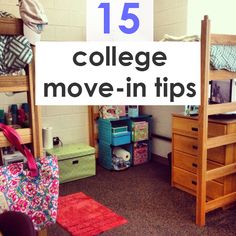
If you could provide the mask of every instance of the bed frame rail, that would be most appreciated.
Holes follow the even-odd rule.
[[[23,21],[21,19],[17,18],[10,18],[2,17],[4,18],[0,18],[0,26],[1,24],[0,31],[0,35],[22,35],[23,33]]]
[[[231,35],[215,34],[211,34],[211,44],[216,45],[236,45],[236,35]]]

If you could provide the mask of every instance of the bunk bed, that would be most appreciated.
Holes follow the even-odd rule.
[[[203,227],[205,224],[206,213],[216,209],[230,204],[236,201],[236,189],[228,194],[219,197],[212,200],[207,199],[206,194],[206,186],[208,181],[227,176],[233,176],[236,172],[236,155],[235,151],[236,135],[236,130],[235,130],[229,134],[208,138],[208,127],[209,115],[212,115],[221,113],[232,112],[236,110],[236,102],[217,104],[208,104],[208,92],[209,82],[213,80],[228,80],[236,78],[236,72],[233,72],[225,70],[212,70],[210,66],[210,51],[211,45],[232,45],[236,46],[236,35],[230,35],[210,34],[210,21],[207,16],[205,16],[201,28],[201,105],[199,111],[198,126],[199,124],[198,143],[199,148],[198,151],[197,186],[196,201],[196,224]],[[232,145],[232,156],[231,163],[227,163],[223,166],[212,170],[207,170],[207,150],[217,147],[223,146],[224,145]]]
[[[25,76],[8,75],[0,76],[0,92],[26,92],[29,105],[30,109],[30,128],[25,128],[17,129],[17,131],[22,138],[24,144],[31,144],[33,154],[38,157],[43,155],[42,142],[41,121],[41,117],[40,108],[35,105],[35,71],[34,58],[33,61],[25,68],[26,72]],[[0,20],[0,35],[7,35],[11,36],[16,35],[23,35],[23,23],[21,19],[16,18],[12,18],[2,17]],[[10,144],[3,134],[4,133],[0,132],[0,149],[4,147],[9,146]],[[41,236],[46,236],[47,234],[46,230],[41,231],[37,234]],[[34,53],[34,47],[32,46],[33,55]],[[0,160],[2,155],[0,151]]]

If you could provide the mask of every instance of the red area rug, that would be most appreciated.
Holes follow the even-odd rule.
[[[111,210],[97,202],[90,197],[81,192],[65,196],[59,197],[57,222],[65,229],[70,232],[74,236],[89,236],[96,235],[120,225],[127,223],[127,220],[113,212]]]

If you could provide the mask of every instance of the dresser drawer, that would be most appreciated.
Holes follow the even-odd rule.
[[[224,165],[225,164],[226,150],[226,146],[223,146],[219,147],[211,149],[208,150],[208,158],[207,156],[208,160],[210,160],[216,162],[217,162]]]
[[[174,169],[173,182],[186,188],[195,192],[196,194],[197,183],[197,179],[196,175],[190,172],[174,167]],[[224,191],[223,184],[219,183],[215,181],[210,181],[208,182],[207,183],[207,188],[206,193],[207,191],[207,197],[214,199],[218,197],[223,196]]]
[[[193,119],[189,118],[175,117],[173,117],[173,132],[181,133],[189,136],[196,137],[197,137],[199,129],[199,127],[198,120]],[[227,129],[226,125],[222,124],[215,123],[213,122],[209,122],[208,129],[208,136],[211,137],[226,134]]]
[[[196,138],[193,138],[177,134],[175,134],[173,135],[174,149],[176,150],[193,155],[197,155],[198,151],[198,143]]]
[[[173,162],[173,166],[176,167],[178,167],[191,172],[194,173],[196,173],[197,169],[197,158],[198,157],[194,156],[178,151],[174,150]]]
[[[197,120],[186,118],[177,117],[173,117],[173,132],[180,132],[184,134],[187,134],[191,136],[197,137],[199,128],[198,129],[198,124]]]
[[[174,159],[173,166],[176,167],[186,170],[195,174],[197,173],[197,168],[198,164],[197,157],[182,152],[176,151],[174,151]],[[209,170],[217,168],[222,166],[224,165],[218,164],[216,163],[208,160],[207,163],[207,169]],[[218,179],[214,180],[221,183],[225,182],[224,181],[224,178],[220,178]]]
[[[197,156],[198,152],[198,143],[196,138],[189,137],[177,134],[174,134],[173,137],[173,144],[174,150],[175,150],[189,154],[196,156]],[[216,162],[220,164],[225,164],[225,146],[220,146],[222,147],[219,147],[211,149],[208,150],[208,160],[210,160]]]

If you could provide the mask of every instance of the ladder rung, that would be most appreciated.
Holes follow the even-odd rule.
[[[230,103],[214,104],[208,105],[208,115],[212,115],[217,114],[229,112],[236,111],[236,102],[232,102]]]
[[[209,138],[208,137],[207,144],[207,148],[209,149],[222,146],[230,144],[236,143],[236,133],[232,133],[232,134],[223,135],[215,137]]]
[[[216,199],[210,201],[206,203],[206,212],[208,212],[218,208],[221,207],[225,206],[235,201],[236,201],[236,192],[235,192],[228,194],[220,197]]]
[[[21,136],[22,142],[23,144],[27,143],[31,143],[32,141],[32,132],[30,128],[24,128],[22,129],[16,129],[17,133]],[[2,131],[0,133],[0,148],[9,146],[11,145],[7,139],[4,135]]]
[[[0,76],[0,92],[20,92],[27,91],[29,90],[28,81],[28,77],[26,76]]]
[[[226,70],[210,70],[210,79],[208,80],[227,80],[236,78],[236,74],[235,72],[231,72]]]
[[[206,179],[207,181],[215,179],[226,176],[232,174],[236,173],[236,163],[232,163],[234,164],[229,164],[225,166],[219,167],[218,168],[207,171],[206,175]]]

